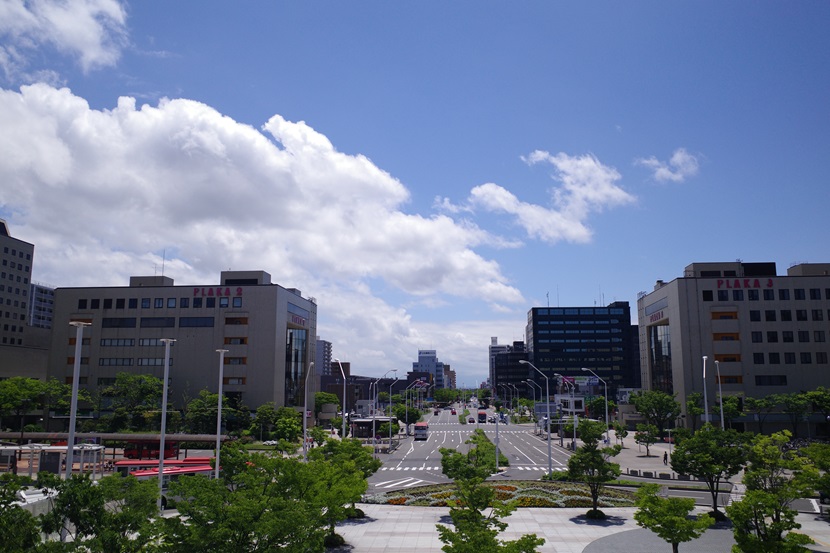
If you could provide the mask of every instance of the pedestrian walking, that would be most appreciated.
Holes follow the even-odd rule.
[[[668,453],[666,452],[664,452],[663,461],[664,465],[667,465],[668,463]]]

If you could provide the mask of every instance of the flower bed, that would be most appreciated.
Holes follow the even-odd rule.
[[[503,501],[515,501],[519,507],[569,507],[590,508],[592,505],[590,493],[587,486],[571,483],[536,481],[514,481],[509,485],[484,482],[494,489],[496,499]],[[364,497],[364,503],[396,505],[431,506],[450,506],[455,499],[453,483],[444,485],[435,485],[371,495]],[[604,507],[634,507],[634,494],[630,491],[611,488],[605,488],[599,499],[599,506]]]

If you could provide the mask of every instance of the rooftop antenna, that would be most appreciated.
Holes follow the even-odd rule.
[[[166,249],[164,249],[163,252],[162,274],[163,277],[164,275],[165,266],[166,258]]]
[[[549,292],[546,292],[547,306],[548,307],[550,306],[549,299]]]

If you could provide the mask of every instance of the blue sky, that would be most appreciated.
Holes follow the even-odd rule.
[[[7,219],[13,235],[36,245],[34,279],[53,286],[127,285],[129,276],[164,272],[179,284],[212,284],[225,269],[266,269],[276,282],[318,299],[318,333],[355,372],[370,375],[410,368],[418,349],[434,349],[468,387],[486,378],[490,336],[504,343],[523,339],[527,312],[532,306],[632,303],[658,279],[672,280],[692,261],[775,261],[781,274],[794,262],[828,262],[827,167],[830,139],[830,2],[385,2],[43,1],[0,0],[0,217]]]

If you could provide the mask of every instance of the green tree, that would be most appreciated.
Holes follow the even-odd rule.
[[[0,381],[0,418],[11,416],[13,423],[9,426],[17,428],[20,432],[22,441],[25,414],[42,406],[43,397],[47,388],[44,382],[34,378],[20,377],[12,377]]]
[[[181,515],[160,520],[164,552],[183,553],[194,551],[234,552],[243,551],[255,553],[275,551],[290,553],[323,553],[328,524],[324,517],[321,478],[327,481],[331,473],[315,463],[305,463],[293,458],[255,453],[249,454],[238,448],[227,452],[223,447],[222,456],[223,470],[227,459],[233,464],[233,485],[229,485],[225,475],[218,480],[199,475],[181,479],[171,484],[171,493],[182,498],[176,505]]]
[[[655,425],[639,423],[636,427],[635,442],[646,447],[646,457],[650,457],[650,446],[659,441],[659,433],[658,429]]]
[[[159,412],[163,391],[163,383],[161,379],[147,374],[135,374],[122,372],[117,374],[115,383],[102,391],[102,396],[111,398],[111,406],[113,414],[110,420],[111,431],[130,430],[140,430],[145,428],[145,414],[150,411]]]
[[[613,427],[616,437],[619,441],[622,448],[624,448],[624,440],[628,435],[628,430],[624,424],[618,422],[614,422]]]
[[[618,464],[610,462],[609,458],[617,455],[621,451],[621,446],[600,447],[600,442],[604,439],[605,423],[601,422],[585,420],[579,426],[580,436],[583,443],[569,459],[568,464],[568,480],[584,482],[588,486],[592,500],[592,509],[588,513],[588,518],[597,519],[605,519],[605,514],[598,509],[600,493],[606,483],[619,477],[621,472]]]
[[[454,528],[438,524],[439,539],[445,544],[441,549],[446,553],[480,553],[484,551],[502,553],[535,553],[538,546],[544,545],[544,540],[533,534],[523,536],[518,540],[511,542],[499,541],[498,536],[508,525],[500,520],[508,516],[517,507],[497,499],[493,488],[483,484],[495,466],[495,462],[488,463],[486,459],[492,457],[485,452],[478,451],[478,447],[485,442],[480,441],[465,455],[453,449],[441,448],[443,473],[454,481],[456,500],[450,501],[450,516],[453,522]]]
[[[686,414],[691,422],[693,431],[697,430],[698,421],[701,416],[705,414],[705,410],[702,404],[704,397],[702,393],[698,392],[693,392],[687,395],[686,406]]]
[[[814,486],[815,490],[826,497],[830,497],[830,444],[815,442],[807,446],[799,449],[797,452],[813,462],[815,466],[820,472],[820,476],[816,481]]]
[[[587,403],[586,407],[590,416],[595,419],[605,421],[605,396],[596,396]],[[608,412],[611,413],[617,408],[616,403],[609,399],[608,406]]]
[[[769,415],[773,412],[780,402],[780,397],[777,393],[759,398],[749,397],[744,398],[744,408],[743,413],[747,416],[751,416],[758,422],[758,432],[763,435],[763,425]]]
[[[278,418],[276,407],[274,402],[269,402],[259,406],[256,410],[255,415],[252,421],[251,428],[252,432],[257,432],[258,430],[260,436],[270,438],[270,434]]]
[[[7,473],[0,475],[0,541],[3,545],[3,550],[9,553],[26,553],[35,550],[36,545],[40,543],[40,533],[37,520],[31,513],[16,503],[17,499],[16,494],[23,486],[21,477]]]
[[[339,411],[340,407],[340,401],[339,397],[335,394],[327,392],[316,392],[314,398],[314,408],[315,418],[319,415],[322,410],[323,405],[330,404],[337,405]]]
[[[692,475],[705,482],[712,498],[712,514],[716,520],[723,520],[723,515],[718,509],[717,499],[720,491],[720,484],[740,471],[743,466],[745,455],[744,438],[734,430],[728,429],[724,431],[706,423],[702,428],[675,446],[671,461],[672,469],[681,474]]]
[[[802,546],[813,541],[806,536],[792,532],[801,526],[795,522],[796,511],[790,508],[793,501],[811,494],[818,477],[818,471],[808,457],[786,447],[791,435],[785,431],[768,436],[757,435],[747,449],[747,464],[743,479],[748,491],[742,500],[726,508],[733,521],[733,531],[737,545],[732,551],[752,552],[807,551]]]
[[[216,429],[218,405],[219,397],[218,393],[211,393],[206,389],[202,389],[197,397],[189,401],[186,406],[184,419],[187,432],[198,434],[210,434],[215,433]],[[228,406],[227,398],[223,396],[222,422],[224,426],[230,415],[233,409]]]
[[[695,518],[689,517],[696,504],[693,498],[666,497],[661,499],[657,494],[661,486],[654,484],[646,484],[636,491],[636,504],[638,509],[633,516],[638,525],[652,531],[665,541],[672,545],[672,553],[679,553],[679,544],[696,539],[709,527],[714,523],[713,518],[707,514]]]
[[[328,438],[329,433],[323,428],[318,426],[314,426],[308,430],[308,434],[311,439],[319,446],[324,444]]]
[[[638,412],[646,419],[648,423],[657,427],[658,431],[658,435],[662,436],[669,423],[677,419],[680,414],[681,410],[680,406],[673,396],[661,391],[650,390],[641,393],[633,394],[631,400]]]
[[[721,402],[723,407],[723,416],[725,427],[732,428],[732,420],[741,415],[740,402],[738,396],[723,396],[722,401],[719,401],[717,405],[715,405],[713,410],[715,417],[720,417],[721,407]]]
[[[407,435],[409,435],[409,426],[421,420],[422,415],[421,411],[413,408],[407,408],[407,406],[398,404],[393,407],[393,414],[397,419],[405,424]]]
[[[450,404],[456,400],[458,396],[457,390],[448,388],[440,388],[436,389],[433,395],[435,402],[439,404],[446,405]]]
[[[71,538],[71,542],[82,546],[76,549],[96,553],[107,553],[113,551],[128,553],[143,551],[146,543],[153,540],[156,535],[151,519],[156,513],[157,489],[155,480],[140,481],[133,477],[124,477],[118,474],[108,476],[97,482],[92,481],[88,474],[75,474],[68,480],[62,480],[60,476],[47,473],[39,473],[39,483],[47,488],[54,489],[58,492],[53,501],[53,508],[41,518],[42,531],[47,534],[59,533],[63,530],[66,536]]]
[[[791,392],[793,393],[780,394],[779,398],[782,409],[789,419],[792,427],[792,434],[794,438],[798,438],[798,427],[800,422],[805,419],[810,410],[811,404],[809,396],[805,393],[799,392]]]
[[[823,420],[830,421],[830,389],[823,386],[820,386],[814,390],[807,392],[808,398],[812,405],[813,410],[822,414]]]

